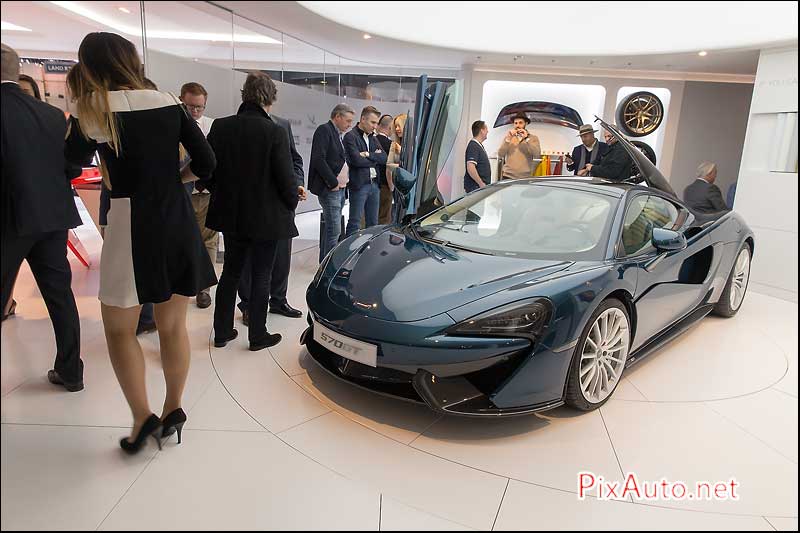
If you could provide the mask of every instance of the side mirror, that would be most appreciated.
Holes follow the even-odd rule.
[[[416,182],[416,176],[415,176],[407,170],[402,168],[397,168],[394,177],[394,184],[398,191],[403,195],[408,195]]]
[[[687,241],[684,234],[679,232],[662,228],[652,228],[652,245],[660,252],[680,251],[687,248]]]

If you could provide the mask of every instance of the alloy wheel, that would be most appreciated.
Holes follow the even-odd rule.
[[[748,284],[750,272],[750,264],[751,262],[749,248],[745,247],[741,250],[734,267],[731,291],[730,292],[730,306],[733,311],[738,310],[743,301]]]
[[[630,338],[628,321],[622,310],[613,307],[603,312],[593,324],[585,341],[581,355],[580,368],[580,385],[582,394],[585,400],[591,403],[600,403],[610,396],[615,389],[622,375],[628,354]]]

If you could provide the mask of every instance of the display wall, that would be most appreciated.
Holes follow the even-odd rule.
[[[798,64],[798,49],[768,50],[761,53],[755,84],[734,208],[743,215],[755,233],[755,250],[750,281],[751,289],[795,302],[798,298],[798,183],[797,160]],[[787,123],[787,117],[794,115],[794,124]],[[785,154],[777,153],[785,146]]]
[[[602,115],[607,91],[601,86],[564,83],[550,83],[490,80],[483,85],[482,91],[481,118],[489,124],[489,135],[484,145],[491,158],[495,157],[510,126],[506,125],[497,128],[493,127],[500,111],[507,105],[518,102],[535,101],[551,102],[565,105],[577,111],[585,123],[593,122],[595,115]],[[579,141],[576,130],[555,124],[533,123],[528,127],[539,139],[543,154],[562,152],[570,152]],[[468,129],[471,122],[465,125]]]
[[[738,178],[753,89],[753,84],[696,82],[685,82],[683,105],[679,111],[680,115],[679,127],[672,170],[670,178],[674,189],[680,196],[687,186],[694,181],[697,165],[703,161],[714,161],[718,167],[717,184],[726,198],[730,187],[734,185]]]
[[[465,101],[462,118],[464,127],[454,150],[460,157],[455,158],[454,175],[459,176],[464,174],[463,153],[471,136],[467,128],[474,120],[481,119],[491,122],[496,118],[495,108],[516,101],[540,99],[542,95],[571,99],[575,96],[566,92],[562,95],[545,92],[547,87],[563,86],[585,91],[587,99],[596,86],[605,90],[605,97],[601,109],[601,116],[614,121],[619,100],[637,90],[647,90],[656,93],[665,105],[665,116],[661,126],[650,136],[639,138],[649,143],[656,151],[659,169],[672,182],[679,195],[692,179],[699,163],[706,160],[716,160],[721,168],[720,181],[726,193],[727,186],[735,181],[739,171],[738,154],[741,154],[749,105],[748,95],[753,89],[752,78],[744,76],[737,80],[714,81],[714,76],[709,76],[709,81],[685,81],[677,78],[669,79],[662,73],[658,79],[634,78],[628,73],[620,73],[620,77],[594,76],[589,69],[583,74],[569,74],[509,72],[487,66],[470,65],[465,67],[462,77],[465,88]],[[509,100],[503,103],[501,92],[487,95],[486,88],[497,89],[519,87],[521,92],[508,95]],[[455,179],[450,196],[463,196],[463,180]],[[487,149],[496,151],[497,139],[491,138]],[[531,126],[538,136],[538,130],[545,131],[539,123]],[[580,141],[575,137],[573,147]],[[579,109],[583,119],[584,111]]]

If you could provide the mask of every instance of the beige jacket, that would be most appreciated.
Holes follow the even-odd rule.
[[[498,156],[504,159],[504,163],[502,173],[502,178],[522,179],[531,177],[539,162],[533,160],[541,158],[541,151],[540,142],[537,136],[530,134],[528,138],[519,143],[509,142],[503,141],[498,151]]]

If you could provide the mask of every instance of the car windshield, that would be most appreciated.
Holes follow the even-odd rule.
[[[515,183],[478,190],[438,210],[414,224],[420,237],[459,248],[496,255],[573,260],[602,260],[606,252],[610,222],[619,200],[609,195],[549,184],[533,182]]]

